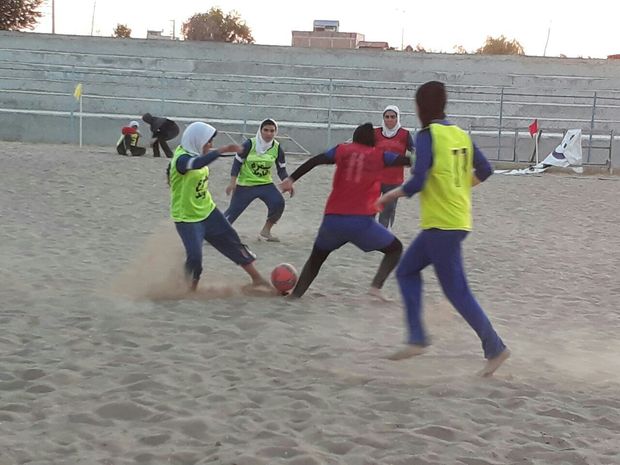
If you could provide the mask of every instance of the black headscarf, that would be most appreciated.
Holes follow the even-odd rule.
[[[372,123],[364,123],[356,128],[353,135],[353,142],[373,147],[375,146],[375,132]]]
[[[445,108],[447,100],[447,96],[444,84],[438,81],[429,81],[419,87],[416,93],[416,101],[418,109],[418,117],[422,123],[422,127],[428,126],[432,120],[445,119]]]

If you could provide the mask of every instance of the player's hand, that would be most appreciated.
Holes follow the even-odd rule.
[[[383,194],[376,200],[374,205],[377,210],[382,211],[384,207],[385,203],[387,203],[386,198],[385,200],[386,195],[384,194]]]
[[[236,187],[236,183],[232,183],[232,182],[228,184],[225,190],[227,196],[229,196],[233,193],[235,192]]]
[[[389,203],[405,195],[404,191],[403,191],[402,187],[397,187],[380,196],[375,203],[375,207],[379,209],[379,210],[383,210],[384,206]]]
[[[243,147],[241,145],[235,144],[230,144],[219,148],[218,151],[221,153],[240,153],[243,151]]]
[[[292,178],[288,177],[282,181],[279,185],[279,188],[281,192],[286,193],[284,192],[289,192],[291,196],[291,198],[294,194],[294,190],[293,185],[294,181]]]

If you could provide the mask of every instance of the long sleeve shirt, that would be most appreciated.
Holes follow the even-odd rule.
[[[433,162],[432,141],[430,130],[428,128],[424,128],[417,133],[415,144],[416,156],[415,163],[412,169],[412,177],[403,185],[403,189],[406,195],[410,197],[422,190],[428,174]],[[492,173],[492,167],[485,156],[477,146],[473,143],[474,149],[473,165],[476,177],[482,182],[486,180]],[[447,125],[453,125],[449,121],[443,120],[437,123]]]
[[[252,145],[251,138],[242,143],[243,151],[235,156],[231,170],[231,176],[237,177],[245,160],[250,152]],[[278,147],[278,153],[276,163],[278,177],[283,180],[289,176],[286,169],[285,153],[280,144]]]
[[[221,156],[221,152],[215,150],[210,152],[205,155],[196,156],[192,156],[188,154],[184,154],[178,157],[176,164],[176,169],[180,174],[184,174],[188,171],[193,170],[200,169],[208,165],[214,161]]]

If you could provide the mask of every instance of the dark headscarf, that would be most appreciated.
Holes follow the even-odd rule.
[[[375,132],[372,123],[364,123],[356,128],[353,135],[353,142],[368,146],[375,147]]]
[[[445,119],[445,108],[447,100],[447,96],[444,84],[438,81],[429,81],[419,87],[416,93],[416,101],[418,109],[418,117],[423,127],[428,126],[432,120]]]

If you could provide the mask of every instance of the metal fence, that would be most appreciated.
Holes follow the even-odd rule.
[[[236,126],[240,133],[248,133],[248,126],[258,124],[267,111],[291,130],[289,136],[300,148],[300,153],[308,153],[293,132],[298,129],[325,130],[328,147],[332,145],[335,130],[350,129],[365,121],[380,122],[383,109],[388,103],[400,106],[403,125],[415,131],[416,121],[414,98],[419,82],[317,78],[210,74],[206,73],[154,72],[147,70],[125,70],[113,68],[51,65],[42,63],[9,63],[0,61],[0,113],[80,117],[89,119],[106,118],[124,119],[134,117],[136,108],[154,108],[156,112],[181,121],[190,121],[200,117],[219,123]],[[585,136],[584,159],[585,164],[610,164],[613,154],[614,130],[620,123],[620,93],[613,91],[568,91],[554,88],[538,89],[528,92],[509,87],[466,85],[447,85],[449,96],[448,117],[464,128],[495,141],[496,160],[504,159],[505,149],[512,148],[512,161],[522,161],[520,139],[528,139],[527,127],[535,118],[545,130],[543,137],[555,137],[567,129],[581,129]],[[84,84],[83,105],[81,114],[73,97],[73,88],[80,82]],[[603,163],[599,154],[601,150],[605,153]]]

